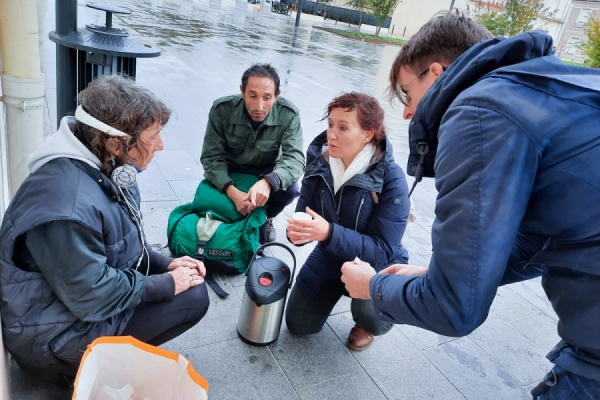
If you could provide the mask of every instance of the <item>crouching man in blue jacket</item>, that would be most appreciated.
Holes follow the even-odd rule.
[[[600,70],[564,65],[554,56],[552,38],[542,31],[524,33],[508,39],[491,37],[490,33],[460,12],[452,12],[435,18],[422,27],[401,50],[392,67],[390,78],[391,95],[404,103],[404,118],[412,119],[409,130],[410,154],[407,172],[420,181],[420,176],[434,177],[438,193],[432,230],[433,254],[428,268],[397,264],[377,274],[373,269],[351,262],[344,264],[342,280],[353,298],[371,299],[381,319],[400,324],[409,324],[450,336],[466,336],[484,322],[499,286],[542,275],[542,285],[559,319],[558,332],[562,340],[547,356],[556,366],[532,392],[535,399],[600,399],[600,218]]]

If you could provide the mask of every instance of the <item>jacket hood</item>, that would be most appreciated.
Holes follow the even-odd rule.
[[[380,193],[382,189],[385,175],[385,168],[392,162],[394,162],[392,146],[387,137],[380,158],[374,165],[370,165],[365,173],[356,175],[343,185],[349,184]],[[307,150],[307,160],[304,176],[319,175],[323,176],[331,187],[333,187],[333,180],[328,160],[322,156],[322,147],[327,144],[327,131],[325,130],[312,141]]]
[[[45,138],[42,144],[31,154],[27,157],[29,173],[32,173],[53,159],[64,157],[79,160],[99,170],[101,162],[87,147],[78,140],[73,133],[72,129],[75,123],[75,117],[64,117],[61,121],[60,127],[56,133]]]
[[[466,89],[488,74],[499,69],[534,59],[553,55],[553,42],[551,36],[542,31],[532,31],[509,38],[495,38],[478,43],[453,62],[428,90],[418,106],[409,127],[409,142],[410,152],[407,169],[408,175],[415,176],[423,152],[424,153],[422,177],[434,177],[434,164],[438,141],[438,129],[445,113],[455,99]]]

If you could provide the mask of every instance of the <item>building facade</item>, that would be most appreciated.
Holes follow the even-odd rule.
[[[559,36],[555,44],[556,50],[556,55],[562,59],[565,60],[583,63],[585,60],[585,55],[579,47],[580,44],[588,40],[584,31],[585,26],[591,15],[596,19],[600,19],[600,0],[589,0],[585,1],[571,0],[570,8],[563,25]]]
[[[390,35],[401,37],[409,37],[413,35],[429,20],[440,11],[449,10],[451,7],[466,10],[469,0],[430,0],[426,1],[418,0],[400,0],[393,14],[389,30]]]

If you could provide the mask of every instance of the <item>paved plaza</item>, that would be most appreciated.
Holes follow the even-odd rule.
[[[446,337],[409,326],[398,325],[364,352],[353,352],[346,348],[345,341],[353,324],[348,298],[340,300],[320,334],[303,337],[290,335],[284,322],[278,342],[266,347],[251,347],[238,338],[236,328],[245,281],[244,276],[223,276],[220,283],[232,295],[221,300],[210,289],[211,305],[207,315],[198,325],[163,347],[183,354],[210,383],[209,398],[213,400],[246,399],[365,399],[528,399],[530,390],[551,367],[544,355],[558,342],[555,316],[537,279],[500,288],[486,322],[469,336],[461,338]],[[303,14],[299,28],[294,27],[295,14],[288,16],[258,10],[242,2],[215,1],[107,0],[107,3],[128,8],[134,13],[124,18],[114,16],[114,24],[128,29],[146,43],[161,46],[163,53],[159,58],[138,60],[137,81],[162,97],[176,111],[164,132],[165,151],[158,153],[148,170],[139,175],[145,231],[149,242],[159,249],[165,246],[167,218],[174,207],[192,200],[197,185],[204,177],[199,161],[209,109],[216,98],[238,92],[242,72],[253,62],[271,62],[280,72],[282,95],[296,104],[301,112],[305,148],[327,126],[322,120],[326,104],[335,96],[346,91],[362,91],[377,97],[386,111],[386,123],[397,163],[405,168],[408,152],[408,123],[402,119],[402,108],[388,104],[385,91],[390,66],[400,47],[359,42],[314,29],[313,25],[334,26],[334,22]],[[424,180],[413,193],[418,220],[409,224],[403,242],[409,252],[411,264],[427,264],[431,253],[430,231],[433,221],[436,191],[432,180]],[[46,78],[47,99],[45,133],[56,130],[55,44],[48,40],[48,32],[54,30],[54,0],[38,0],[42,65]],[[51,393],[36,378],[26,375],[12,363],[12,399],[67,399]],[[104,13],[87,8],[82,1],[79,7],[79,27],[89,22],[104,24]],[[286,218],[295,210],[293,203],[275,220],[278,241],[288,244],[285,235]],[[293,248],[300,267],[313,247]],[[272,254],[291,264],[291,258],[282,250],[273,250]]]

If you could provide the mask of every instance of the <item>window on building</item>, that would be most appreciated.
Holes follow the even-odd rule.
[[[581,37],[577,36],[570,36],[564,53],[568,53],[572,54],[576,53],[578,47],[577,47],[581,41]]]
[[[591,9],[580,9],[580,11],[577,19],[574,25],[575,28],[584,28],[584,27],[588,20],[591,13]]]

